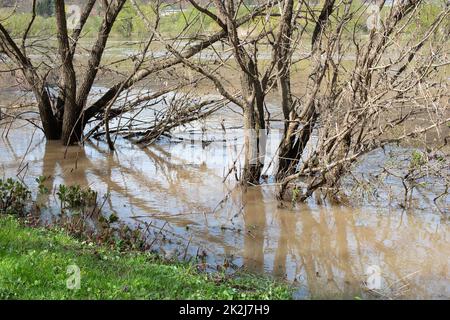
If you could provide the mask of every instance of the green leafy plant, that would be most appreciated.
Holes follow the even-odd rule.
[[[22,183],[18,181],[13,180],[12,178],[9,178],[5,180],[0,179],[0,213],[7,214],[22,214],[27,203],[31,196],[31,193],[27,187]]]
[[[38,194],[44,195],[42,194],[47,194],[49,193],[49,189],[45,186],[45,183],[47,179],[48,178],[44,176],[40,176],[35,179],[35,180],[38,184]]]
[[[425,164],[426,163],[426,159],[425,155],[421,152],[416,150],[414,150],[411,155],[410,164],[410,168],[417,168]]]
[[[97,192],[88,187],[84,188],[78,185],[69,186],[63,185],[59,185],[58,190],[56,194],[61,204],[62,209],[66,208],[71,209],[80,209],[84,207],[94,205],[97,200]]]
[[[300,188],[297,186],[295,186],[292,190],[292,203],[294,206],[300,194]]]

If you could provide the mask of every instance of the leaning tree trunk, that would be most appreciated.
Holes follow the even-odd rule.
[[[286,125],[284,135],[279,147],[279,156],[276,177],[277,181],[281,181],[286,177],[295,173],[301,158],[305,151],[307,145],[310,140],[313,131],[316,124],[318,115],[315,110],[316,106],[312,104],[311,108],[311,112],[299,118],[294,119],[293,112],[289,119],[293,119]],[[299,122],[301,122],[305,124],[300,128]]]
[[[291,89],[290,71],[291,61],[291,43],[293,27],[293,16],[294,0],[287,0],[284,7],[282,17],[279,34],[279,44],[277,43],[273,49],[277,62],[276,66],[279,76],[277,80],[279,91],[281,98],[281,106],[285,120],[284,127],[283,138],[279,146],[276,178],[279,182],[287,175],[294,172],[296,166],[292,161],[296,159],[297,149],[295,146],[296,140],[296,131],[298,127],[297,117],[297,113],[295,112]]]
[[[316,23],[313,33],[311,43],[311,61],[316,61],[316,64],[311,72],[307,85],[307,95],[306,102],[300,115],[295,112],[290,89],[290,77],[289,70],[282,72],[279,79],[279,83],[282,99],[282,105],[285,122],[284,134],[279,149],[279,158],[276,176],[277,181],[281,181],[286,177],[295,173],[297,166],[310,139],[318,117],[317,108],[315,100],[318,91],[324,74],[325,68],[320,62],[321,48],[321,34],[333,10],[335,0],[326,0]],[[285,33],[284,39],[290,39],[292,31],[291,21],[289,13],[292,9],[293,3],[288,2],[284,16],[283,26],[284,30],[280,31]],[[287,55],[287,51],[280,50],[278,70],[283,70]],[[282,48],[289,48],[290,43],[288,41]],[[300,123],[304,126],[299,129]]]

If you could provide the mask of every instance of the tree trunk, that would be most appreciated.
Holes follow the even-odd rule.
[[[40,80],[37,75],[33,70],[31,66],[26,66],[23,71],[25,77],[32,88],[33,93],[36,99],[37,104],[43,129],[46,139],[51,140],[57,140],[61,139],[61,123],[57,119],[52,110],[50,98],[46,89]]]
[[[245,108],[244,113],[244,141],[245,155],[242,179],[243,184],[251,183],[252,184],[259,184],[261,174],[264,163],[264,153],[262,149],[265,144],[265,140],[261,137],[261,133],[265,130],[256,129],[255,124],[255,115],[252,109]]]
[[[283,113],[286,120],[283,139],[281,142],[279,150],[279,159],[276,177],[277,181],[281,181],[286,177],[295,173],[297,166],[309,140],[313,129],[317,120],[318,114],[315,99],[317,93],[319,89],[325,67],[319,62],[310,74],[311,76],[307,84],[307,89],[311,88],[306,100],[307,102],[301,114],[297,115],[294,109],[290,87],[290,77],[289,70],[282,72],[279,81],[279,85],[281,92]],[[326,0],[317,21],[313,32],[311,45],[312,49],[312,61],[320,61],[320,52],[321,34],[333,10],[335,0]],[[280,32],[285,32],[283,39],[290,39],[292,31],[289,18],[289,9],[291,12],[294,4],[289,1],[286,8],[285,17],[283,24],[284,29]],[[287,63],[286,56],[287,51],[280,50],[278,70],[283,70],[285,64]],[[300,123],[306,123],[300,131],[298,128]],[[281,47],[288,48],[291,42],[288,42]]]
[[[63,89],[62,90],[64,105],[62,132],[62,140],[64,145],[73,144],[81,140],[82,128],[82,122],[79,118],[81,114],[81,108],[76,102],[76,76],[73,65],[73,62],[69,40],[66,19],[65,9],[63,0],[55,0],[55,11],[58,34],[58,38],[59,52],[61,60],[61,69]]]
[[[299,162],[308,142],[309,142],[318,115],[315,112],[312,117],[309,119],[307,124],[298,132],[299,122],[291,122],[289,123],[279,149],[279,158],[276,176],[277,181],[281,181],[286,177],[295,173]]]
[[[42,125],[46,139],[51,140],[57,140],[61,139],[61,122],[58,121],[52,111],[50,100],[46,91],[42,88],[42,92],[39,93],[35,92],[35,95],[38,105],[39,112]]]
[[[264,166],[264,162],[266,143],[265,125],[264,116],[264,97],[260,82],[258,80],[256,67],[252,61],[247,61],[248,69],[252,75],[245,71],[241,72],[241,85],[245,101],[244,112],[244,141],[245,155],[243,172],[242,177],[242,184],[259,184],[261,173]]]

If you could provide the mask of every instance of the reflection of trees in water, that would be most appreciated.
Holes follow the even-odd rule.
[[[296,221],[290,221],[293,220],[289,216],[291,213],[286,210],[277,210],[274,214],[278,221],[279,227],[279,233],[276,251],[275,254],[273,269],[274,274],[279,277],[284,277],[287,273],[286,265],[287,255],[289,254],[289,250],[290,238],[295,235],[296,225]]]
[[[320,211],[317,221],[311,209],[303,205],[299,213],[281,209],[277,216],[280,229],[280,236],[275,263],[279,265],[285,265],[289,251],[293,255],[297,265],[296,273],[301,276],[299,280],[301,285],[306,285],[310,295],[318,297],[324,297],[329,293],[343,295],[347,297],[353,297],[358,289],[358,273],[353,269],[357,264],[350,252],[347,238],[348,220],[338,216],[343,214],[337,210],[334,213],[334,220],[331,225],[335,227],[330,228],[330,213],[324,210]]]
[[[6,134],[2,134],[1,137],[2,143],[7,147],[8,151],[7,153],[2,155],[2,161],[7,160],[3,158],[9,154],[18,165],[27,155],[35,153],[40,146],[45,142],[45,138],[42,137],[40,140],[36,142],[37,138],[31,139],[32,135],[25,137],[22,134],[22,139],[13,139],[13,145],[10,139],[10,135]],[[25,154],[20,154],[18,153],[23,150]],[[29,148],[26,147],[29,146]]]
[[[114,195],[109,197],[103,210],[108,215],[112,212],[116,214],[126,212],[126,216],[134,216],[140,213],[148,216],[147,221],[157,220],[166,221],[170,224],[184,228],[185,224],[197,224],[198,213],[184,212],[180,215],[176,214],[172,217],[170,212],[166,215],[152,215],[152,213],[163,213],[164,208],[162,203],[157,203],[157,207],[153,207],[151,202],[144,195],[156,193],[165,197],[171,197],[181,201],[183,207],[194,208],[206,213],[210,211],[209,207],[200,207],[189,189],[182,189],[175,187],[185,185],[194,181],[201,182],[198,173],[193,170],[187,170],[183,164],[172,164],[174,160],[167,151],[159,147],[154,148],[161,154],[161,156],[147,148],[139,149],[139,155],[146,155],[148,160],[158,168],[158,180],[150,172],[145,172],[146,166],[136,166],[132,159],[127,154],[104,152],[99,146],[89,142],[87,148],[75,147],[66,148],[52,142],[44,143],[44,152],[42,160],[42,175],[48,177],[46,184],[49,188],[56,187],[56,179],[67,185],[79,184],[81,186],[89,186],[89,182],[86,176],[87,171],[96,183],[101,182],[106,186],[106,192]],[[220,247],[223,243],[221,236],[208,235],[207,241],[216,247]],[[183,237],[183,240],[189,240],[189,234],[185,231],[180,234],[172,234],[171,237]],[[86,154],[89,149],[94,150],[99,154],[93,157]],[[127,200],[117,201],[117,196]],[[195,245],[196,239],[193,239],[191,245]],[[45,202],[49,203],[48,194]],[[230,251],[225,246],[223,251]],[[67,150],[66,157],[63,156]],[[120,161],[123,155],[124,160]],[[126,209],[123,208],[126,202]]]
[[[420,297],[424,298],[436,296],[436,292],[445,292],[445,285],[436,291],[428,281],[432,276],[439,284],[448,277],[448,261],[442,257],[449,249],[441,233],[434,226],[430,228],[429,221],[408,214],[367,212],[344,207],[315,207],[301,206],[295,210],[279,208],[272,202],[265,203],[261,188],[257,186],[240,195],[243,206],[245,233],[242,237],[244,242],[244,265],[251,271],[261,272],[271,264],[274,275],[291,279],[294,275],[312,297],[339,297],[352,299],[365,293],[364,283],[367,279],[366,271],[368,267],[375,264],[380,266],[385,286],[383,292],[388,296]],[[420,271],[417,275],[409,276],[416,271]],[[410,291],[401,288],[406,285]],[[274,219],[275,226],[271,224]]]
[[[158,219],[179,227],[177,235],[187,237],[193,234],[192,247],[209,245],[210,252],[234,253],[243,251],[244,264],[250,271],[263,272],[265,265],[273,268],[274,274],[281,277],[287,274],[301,275],[300,284],[306,285],[310,294],[314,296],[341,295],[350,299],[360,294],[365,270],[370,264],[379,264],[383,274],[398,280],[415,271],[421,271],[417,276],[398,282],[402,284],[409,283],[410,291],[417,297],[430,297],[434,287],[427,281],[437,279],[442,288],[438,288],[439,292],[446,291],[442,279],[448,278],[449,270],[445,255],[450,250],[446,237],[447,224],[439,221],[430,222],[422,217],[405,213],[400,216],[395,213],[372,215],[349,209],[334,207],[330,208],[301,206],[296,210],[275,208],[275,202],[266,202],[261,187],[233,192],[220,211],[206,218],[216,221],[229,221],[236,213],[243,213],[244,234],[230,232],[216,233],[203,219],[203,215],[182,212],[183,218],[169,210],[167,215],[152,217],[150,213],[159,212],[165,208],[152,205],[146,194],[155,194],[176,198],[183,208],[195,208],[207,212],[212,209],[207,205],[201,207],[198,203],[198,195],[192,196],[192,189],[179,187],[190,183],[198,187],[203,187],[212,181],[201,180],[206,176],[211,177],[214,173],[207,168],[190,167],[160,146],[138,149],[138,156],[145,156],[143,165],[133,161],[133,157],[125,152],[112,154],[103,151],[100,146],[89,143],[85,148],[70,147],[64,159],[65,148],[51,142],[44,144],[33,144],[29,153],[34,154],[43,145],[42,175],[49,177],[46,183],[51,188],[60,178],[64,184],[89,185],[88,174],[91,180],[104,182],[107,191],[115,194],[127,200],[126,212],[132,215],[143,212],[149,215],[149,219]],[[19,163],[23,157],[24,144],[14,139],[3,138],[5,148],[13,161]],[[106,210],[123,212],[122,202],[114,196],[108,199]],[[190,223],[200,225],[200,229],[181,232],[182,227]],[[276,221],[277,228],[271,227],[271,217]],[[365,225],[358,225],[362,217]],[[90,156],[91,151],[97,152],[96,156]],[[274,249],[274,261],[270,260]]]
[[[201,174],[196,170],[187,166],[182,160],[178,159],[158,145],[136,149],[140,157],[144,154],[146,163],[137,166],[130,155],[117,150],[113,156],[96,145],[90,144],[88,145],[104,156],[104,160],[99,163],[90,160],[90,170],[107,185],[109,191],[114,192],[124,198],[128,199],[126,210],[127,215],[135,216],[137,221],[161,221],[168,222],[167,230],[172,226],[177,226],[181,228],[176,238],[182,237],[186,243],[190,238],[189,232],[185,230],[185,225],[197,225],[204,220],[204,214],[208,215],[211,210],[210,206],[198,204],[199,199],[196,190],[184,187],[188,185],[194,185],[201,186],[205,174],[211,179],[212,171],[206,168]],[[181,202],[181,213],[164,211],[177,208],[166,208],[163,203],[146,198],[146,195],[155,195]],[[217,247],[224,245],[224,253],[229,251],[222,238],[218,235],[210,234],[206,223],[203,237],[207,236],[207,242]],[[120,182],[114,181],[112,171],[117,168],[118,173],[115,177],[121,177]],[[123,212],[122,203],[120,202],[115,204],[116,209]],[[110,202],[110,208],[114,209],[114,203]],[[205,238],[201,238],[199,242],[204,242]],[[193,245],[197,239],[191,239]],[[191,213],[192,208],[196,211]],[[184,208],[188,208],[187,212]]]
[[[57,143],[49,141],[45,143],[44,153],[42,163],[42,175],[48,177],[49,187],[54,184],[55,177],[57,174],[57,167],[61,168],[61,173],[60,177],[62,178],[64,184],[71,185],[75,183],[84,186],[89,186],[85,170],[83,167],[88,159],[86,155],[84,147],[73,147],[65,148]],[[81,164],[80,162],[85,162]]]
[[[347,237],[347,230],[349,226],[346,219],[338,217],[343,212],[336,211],[334,215],[333,228],[329,227],[330,212],[321,211],[317,221],[311,209],[305,206],[301,208],[300,212],[277,208],[273,211],[273,205],[266,207],[262,199],[260,188],[249,191],[243,198],[247,204],[244,210],[244,219],[246,233],[244,243],[244,264],[253,271],[263,271],[265,251],[268,255],[268,250],[264,250],[265,233],[274,238],[278,236],[277,243],[269,241],[268,244],[273,243],[275,252],[272,269],[275,276],[284,277],[293,271],[298,275],[302,275],[300,283],[307,286],[309,292],[314,296],[320,295],[325,291],[342,294],[352,298],[359,286],[354,282],[358,281],[357,272],[353,269],[356,263],[350,253]],[[278,224],[278,234],[274,234],[272,229],[267,229],[266,216],[272,215]],[[253,236],[249,236],[248,231],[253,232]]]
[[[264,272],[264,244],[266,228],[266,215],[264,201],[260,201],[263,199],[261,188],[250,188],[246,190],[242,190],[242,201],[244,206],[243,213],[245,235],[244,236],[244,264],[247,270],[257,272]]]
[[[193,190],[184,187],[193,183],[200,183],[202,178],[198,173],[188,168],[183,164],[175,164],[175,159],[169,153],[158,146],[152,146],[160,155],[146,147],[138,149],[139,156],[145,155],[148,162],[142,165],[137,165],[129,155],[117,151],[113,157],[109,152],[104,152],[97,146],[90,144],[96,151],[104,155],[104,160],[110,172],[107,176],[98,171],[104,171],[103,162],[101,167],[92,164],[93,171],[97,173],[97,176],[105,182],[112,191],[117,192],[128,199],[130,203],[147,213],[162,212],[165,208],[158,202],[156,207],[151,207],[149,199],[145,196],[153,194],[164,196],[164,198],[175,199],[181,202],[183,208],[195,208],[201,211],[208,212],[209,208],[198,204],[198,199],[192,196]],[[120,184],[112,180],[112,169],[116,169],[120,173],[121,179]],[[166,212],[169,217],[171,212]],[[149,163],[155,167],[153,169]]]
[[[398,289],[407,284],[414,296],[429,297],[434,294],[433,289],[426,281],[427,274],[440,274],[443,279],[448,272],[445,261],[436,256],[433,250],[448,250],[448,246],[422,242],[427,240],[422,238],[433,237],[433,232],[427,232],[425,222],[418,219],[414,219],[406,225],[400,226],[393,224],[393,215],[389,214],[383,218],[375,216],[376,220],[363,227],[357,226],[356,217],[361,212],[335,208],[321,208],[314,211],[305,206],[298,212],[278,209],[275,214],[279,227],[279,231],[274,264],[274,273],[282,277],[287,272],[286,267],[287,260],[296,265],[296,275],[300,275],[300,284],[307,287],[309,294],[318,297],[332,297],[341,296],[345,298],[351,298],[362,293],[362,282],[366,280],[365,272],[367,267],[373,264],[379,264],[381,268],[383,277],[387,280],[386,286],[393,284],[388,293],[393,295],[402,292]],[[395,245],[396,239],[400,246],[409,245],[417,246],[421,244],[428,248],[424,251],[409,248],[401,249]],[[422,270],[424,275],[410,278],[405,277],[417,270]],[[414,244],[408,243],[408,239],[412,239],[421,238],[421,242]],[[368,214],[363,217],[368,220],[373,219]],[[422,251],[426,254],[414,256]],[[419,235],[413,233],[417,232],[424,233]]]
[[[42,176],[46,177],[45,185],[51,190],[57,190],[56,177],[58,177],[62,180],[61,183],[70,186],[76,184],[86,188],[90,185],[86,175],[85,167],[90,164],[83,147],[72,147],[66,148],[58,143],[53,141],[44,142],[44,152],[42,160]],[[98,211],[94,210],[91,212],[86,212],[82,215],[65,215],[67,214],[60,215],[58,213],[49,218],[52,220],[57,219],[63,224],[70,221],[71,225],[78,225],[82,224],[86,226],[87,230],[97,230],[100,226],[97,215]],[[54,212],[55,208],[50,204],[50,197],[56,193],[51,192],[47,194],[40,195],[40,203],[49,205],[49,209]],[[101,197],[98,197],[97,202],[101,201]],[[58,168],[62,173],[58,174]]]

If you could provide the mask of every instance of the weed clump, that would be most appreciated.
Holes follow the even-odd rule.
[[[0,214],[21,214],[24,210],[28,202],[31,197],[31,193],[27,186],[25,186],[22,182],[13,180],[12,178],[5,179],[7,180],[0,179]]]

